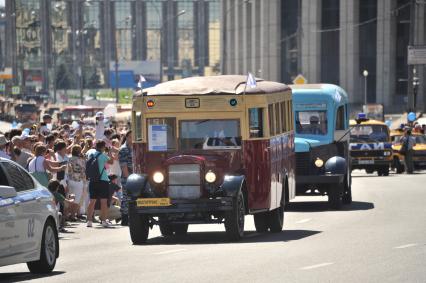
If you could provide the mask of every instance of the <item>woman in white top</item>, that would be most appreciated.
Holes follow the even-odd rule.
[[[120,165],[117,152],[118,152],[120,143],[117,139],[113,139],[112,142],[112,146],[111,151],[112,149],[113,162],[107,169],[108,176],[109,175],[116,175],[120,181],[121,177],[121,173],[122,174]],[[120,184],[121,183],[117,184],[120,185]]]
[[[67,169],[66,168],[66,165],[62,166],[58,166],[58,163],[47,159],[45,157],[47,150],[46,146],[40,144],[35,147],[35,157],[29,162],[28,167],[28,171],[44,186],[48,185],[49,178],[47,172],[48,169],[51,172],[55,172]]]

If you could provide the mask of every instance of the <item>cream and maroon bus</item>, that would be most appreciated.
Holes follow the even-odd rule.
[[[186,234],[189,224],[210,223],[224,223],[229,240],[240,240],[244,234],[244,219],[246,214],[253,214],[257,232],[278,232],[282,230],[285,206],[295,195],[294,167],[295,159],[291,89],[285,84],[257,79],[257,86],[253,88],[246,87],[246,76],[226,75],[226,76],[196,77],[162,83],[134,96],[132,113],[134,172],[128,179],[126,189],[129,196],[129,228],[132,242],[138,245],[147,241],[149,230],[153,225],[159,225],[163,236]]]

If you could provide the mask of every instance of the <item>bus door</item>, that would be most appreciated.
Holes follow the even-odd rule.
[[[247,183],[249,190],[249,209],[268,209],[270,206],[271,172],[271,156],[270,141],[265,138],[264,115],[266,109],[262,108],[249,108],[249,140],[244,143],[244,152],[247,174]]]

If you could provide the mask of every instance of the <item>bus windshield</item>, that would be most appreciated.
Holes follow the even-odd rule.
[[[357,125],[351,129],[351,133],[350,138],[351,142],[386,142],[389,140],[389,136],[388,129],[385,125]]]
[[[297,111],[296,114],[296,134],[317,135],[327,135],[327,111]]]
[[[202,120],[180,121],[180,137],[179,141],[180,149],[184,150],[195,149],[208,149],[231,148],[239,148],[241,145],[240,126],[238,120],[213,120],[210,119],[206,120]]]

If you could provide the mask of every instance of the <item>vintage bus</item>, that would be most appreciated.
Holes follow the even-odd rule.
[[[278,232],[282,230],[285,206],[294,196],[294,145],[293,120],[291,111],[292,95],[289,87],[280,83],[258,80],[255,88],[245,88],[246,76],[226,75],[228,76],[196,77],[167,82],[145,90],[143,94],[134,97],[132,114],[134,165],[134,174],[129,177],[126,186],[129,197],[129,228],[133,244],[146,243],[150,226],[159,224],[163,236],[187,234],[188,224],[207,223],[224,223],[229,240],[240,240],[244,233],[244,219],[246,214],[253,214],[256,228],[260,232]]]
[[[341,87],[330,84],[307,84],[305,85],[292,85],[293,95],[293,109],[295,117],[296,174],[296,194],[301,196],[306,195],[327,195],[330,208],[335,209],[341,208],[342,204],[348,204],[352,203],[351,182],[351,166],[349,152],[349,120],[348,97],[346,93]]]

